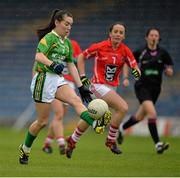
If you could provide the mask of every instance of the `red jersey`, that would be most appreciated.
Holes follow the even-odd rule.
[[[123,66],[126,62],[129,67],[134,68],[137,64],[137,63],[131,51],[124,43],[120,43],[119,47],[117,49],[113,49],[112,46],[110,39],[103,41],[92,45],[84,51],[83,52],[83,53],[86,58],[90,58],[94,57],[95,59],[94,68],[94,72],[92,80],[93,83],[107,84],[113,86],[117,86],[121,83],[119,81],[120,79],[120,75]]]
[[[71,40],[73,51],[73,58],[75,58],[75,60],[82,51],[77,41],[73,40]],[[73,79],[71,75],[69,74],[64,74],[64,76],[63,74],[64,78],[70,81],[73,81]]]

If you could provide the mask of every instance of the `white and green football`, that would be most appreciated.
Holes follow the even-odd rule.
[[[100,99],[95,99],[91,101],[88,105],[88,110],[89,114],[93,119],[97,120],[101,118],[108,110],[109,112],[109,108],[108,105],[104,100]]]

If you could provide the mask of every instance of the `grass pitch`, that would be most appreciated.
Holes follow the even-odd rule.
[[[24,141],[25,131],[17,132],[9,128],[0,128],[0,140],[1,144],[0,149],[0,176],[8,177],[12,176],[19,177],[17,176],[28,177],[32,176],[55,177],[105,177],[110,177],[133,176],[139,177],[141,176],[145,177],[150,176],[173,177],[180,176],[180,137],[173,137],[163,138],[161,139],[170,142],[170,149],[166,151],[163,155],[157,155],[154,146],[150,137],[138,137],[126,136],[124,143],[121,147],[123,151],[123,155],[115,155],[110,152],[104,144],[107,133],[102,135],[98,135],[93,132],[89,131],[82,137],[75,150],[71,159],[67,159],[66,157],[59,154],[56,143],[53,143],[53,154],[49,155],[44,153],[41,149],[47,130],[42,131],[34,142],[28,165],[20,165],[18,161],[18,146]],[[72,132],[67,132],[66,135],[70,134]]]

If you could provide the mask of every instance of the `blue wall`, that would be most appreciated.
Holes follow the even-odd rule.
[[[180,30],[180,15],[179,17],[180,2],[176,0],[171,1],[167,0],[158,0],[154,1],[142,0],[114,0],[110,1],[106,0],[103,1],[99,0],[85,1],[75,0],[77,1],[69,0],[68,2],[55,0],[53,1],[37,1],[33,0],[29,1],[22,1],[0,0],[0,7],[1,11],[0,26],[1,39],[0,48],[0,59],[1,63],[0,68],[0,119],[8,118],[15,119],[20,115],[31,101],[32,101],[30,92],[31,72],[37,41],[35,34],[35,29],[46,24],[48,21],[52,10],[56,8],[60,9],[65,8],[72,12],[74,16],[74,23],[71,35],[71,38],[77,39],[84,50],[90,44],[107,38],[108,28],[110,24],[116,21],[122,21],[126,23],[127,27],[127,36],[125,41],[132,50],[144,44],[144,35],[147,28],[150,27],[155,26],[160,28],[162,33],[162,40],[161,45],[165,47],[170,53],[175,61],[175,77],[171,80],[166,78],[163,87],[163,92],[157,105],[159,115],[165,115],[178,116],[180,113],[180,100],[178,80],[180,72],[180,62],[179,58],[180,54],[180,38],[179,34]],[[136,109],[138,104],[133,91],[133,83],[129,88],[125,90],[120,87],[119,91],[128,102],[129,104],[130,112],[134,112]],[[92,60],[89,64],[88,73],[89,77],[92,69]]]

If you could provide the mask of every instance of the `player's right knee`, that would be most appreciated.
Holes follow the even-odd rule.
[[[55,113],[55,118],[54,116],[55,120],[60,121],[64,118],[64,114],[62,113]]]
[[[120,108],[120,111],[124,114],[126,114],[128,110],[128,106],[129,105],[125,104]]]

